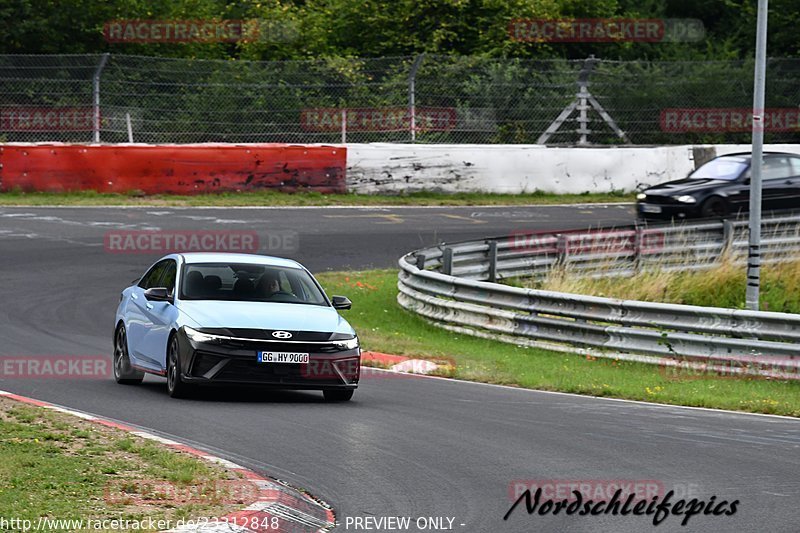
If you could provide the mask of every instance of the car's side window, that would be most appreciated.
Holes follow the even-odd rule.
[[[174,296],[177,269],[177,263],[173,260],[166,260],[166,265],[160,280],[157,286],[167,288],[169,296]]]
[[[790,177],[794,174],[792,168],[789,164],[788,158],[784,157],[769,157],[764,160],[762,171],[762,179],[766,180],[785,179]]]
[[[155,264],[141,280],[138,285],[142,289],[146,290],[150,288],[156,287],[167,265],[167,260]]]
[[[790,157],[790,162],[792,169],[792,176],[800,176],[800,157]]]

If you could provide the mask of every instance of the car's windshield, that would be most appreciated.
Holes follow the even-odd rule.
[[[693,173],[691,174],[690,178],[695,179],[706,179],[729,180],[734,180],[741,175],[747,166],[746,161],[740,158],[723,158],[714,159],[703,165]]]
[[[310,275],[304,270],[297,268],[236,263],[201,263],[201,264],[184,264],[182,275],[180,298],[186,300],[205,300],[250,301],[289,303],[320,305],[328,305],[323,293]]]

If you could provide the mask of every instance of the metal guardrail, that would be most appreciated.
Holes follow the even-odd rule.
[[[503,237],[441,245],[411,252],[400,259],[398,303],[442,327],[462,333],[514,343],[564,351],[585,350],[590,355],[734,374],[757,374],[786,379],[800,379],[800,315],[624,300],[521,288],[495,283],[502,278],[543,276],[555,269],[566,269],[585,276],[625,275],[656,266],[665,270],[709,268],[726,252],[736,261],[744,261],[747,244],[747,222],[739,220],[677,225],[556,233],[516,233]],[[800,215],[781,215],[763,219],[763,262],[783,261],[800,255]]]

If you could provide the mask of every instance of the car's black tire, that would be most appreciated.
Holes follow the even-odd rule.
[[[701,215],[705,218],[721,218],[727,216],[730,211],[728,204],[724,199],[718,196],[712,196],[703,202],[701,206]]]
[[[328,402],[344,402],[349,401],[353,397],[354,391],[353,389],[346,390],[336,389],[327,389],[323,391],[324,398]]]
[[[120,324],[115,332],[114,339],[114,351],[112,364],[115,381],[120,384],[132,385],[141,383],[144,377],[144,373],[135,369],[131,366],[128,352],[127,337],[126,331],[124,325]]]
[[[190,396],[193,390],[192,386],[182,381],[181,376],[180,360],[179,355],[179,342],[176,335],[172,335],[168,343],[167,352],[167,393],[173,398],[186,398]]]

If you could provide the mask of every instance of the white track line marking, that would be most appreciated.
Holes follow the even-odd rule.
[[[397,372],[370,366],[371,370],[393,373],[400,373],[427,379],[440,380],[461,384],[467,384],[488,387],[493,387],[527,393],[545,394],[566,396],[574,398],[592,399],[596,400],[628,403],[663,408],[672,408],[705,411],[711,413],[775,418],[783,420],[790,420],[794,422],[800,422],[800,418],[783,415],[779,415],[720,409],[649,402],[640,400],[634,400],[618,398],[601,397],[554,391],[548,391],[503,385],[464,380],[460,379],[409,373]]]

